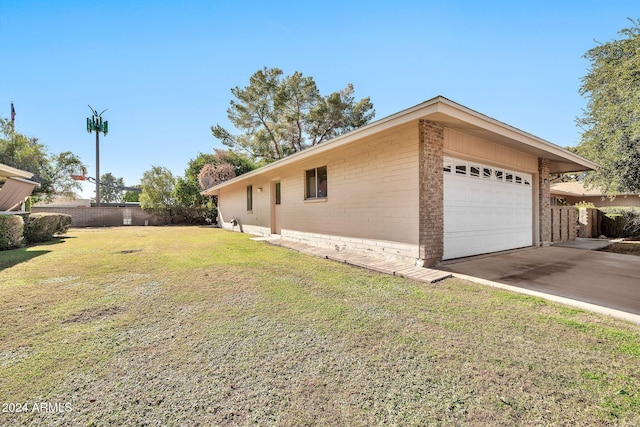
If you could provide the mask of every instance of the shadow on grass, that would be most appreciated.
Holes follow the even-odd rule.
[[[54,239],[50,241],[33,244],[20,248],[11,250],[0,251],[0,270],[2,270],[30,260],[42,255],[48,254],[52,250],[35,250],[31,248],[35,247],[56,245],[64,242],[68,237],[54,237]]]

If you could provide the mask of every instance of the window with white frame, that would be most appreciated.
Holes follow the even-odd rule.
[[[305,171],[305,199],[319,199],[327,197],[327,167],[323,166]]]

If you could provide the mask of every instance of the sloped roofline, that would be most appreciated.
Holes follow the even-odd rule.
[[[5,164],[0,163],[0,177],[4,178],[11,177],[16,177],[29,179],[33,177],[33,173],[15,168]]]
[[[444,123],[446,126],[479,132],[488,132],[510,141],[515,141],[522,144],[531,152],[542,153],[559,161],[566,160],[566,172],[573,172],[598,169],[599,165],[573,153],[559,146],[478,112],[441,96],[437,96],[429,100],[376,121],[320,144],[306,149],[237,177],[214,186],[200,193],[204,195],[213,195],[220,189],[227,186],[278,168],[283,167],[375,134],[390,128],[423,118]]]

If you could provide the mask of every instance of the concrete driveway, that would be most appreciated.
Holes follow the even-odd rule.
[[[562,246],[558,245],[544,248],[532,248],[450,262],[444,265],[440,269],[504,284],[579,301],[629,313],[640,315],[640,257],[589,250],[589,242],[584,241]]]

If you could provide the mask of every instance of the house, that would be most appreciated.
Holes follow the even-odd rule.
[[[593,170],[597,165],[560,147],[442,97],[437,97],[430,100],[278,161],[205,190],[203,194],[218,197],[219,223],[222,227],[260,235],[279,235],[283,238],[341,250],[345,248],[379,256],[415,260],[418,265],[435,266],[444,260],[516,248],[551,244],[551,220],[549,174]]]
[[[35,187],[40,184],[29,180],[33,175],[32,173],[25,171],[0,163],[0,213],[7,213],[12,214],[19,213],[20,209],[23,209],[23,204],[32,192]]]
[[[618,194],[612,197],[605,194],[600,187],[586,188],[583,182],[573,181],[575,182],[568,182],[552,183],[550,192],[552,199],[552,203],[571,205],[582,202],[592,203],[596,207],[623,206],[640,207],[640,194],[634,193],[626,193]]]

